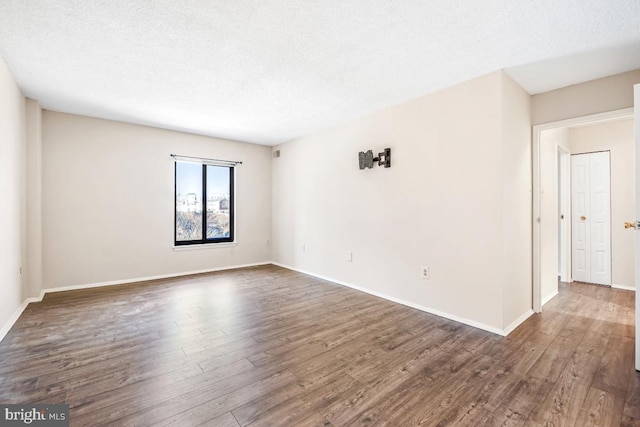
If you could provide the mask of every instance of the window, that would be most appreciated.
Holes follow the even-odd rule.
[[[185,161],[175,161],[175,245],[204,244],[211,243],[234,242],[234,166],[205,164]]]

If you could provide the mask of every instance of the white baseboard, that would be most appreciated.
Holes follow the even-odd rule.
[[[530,309],[509,325],[503,330],[503,334],[500,335],[506,336],[509,334],[525,321],[532,315],[534,314],[534,310]]]
[[[533,314],[532,309],[525,313],[503,330],[486,324],[431,308],[420,305],[394,297],[355,285],[300,269],[284,264],[275,262],[271,264],[294,271],[295,271],[357,290],[380,298],[420,310],[427,313],[435,315],[502,336],[505,336],[512,331]]]
[[[626,290],[635,292],[637,290],[633,287],[625,286],[621,285],[617,285],[613,284],[610,286],[615,289]]]
[[[284,268],[295,271],[335,283],[344,286],[428,313],[499,335],[506,336],[533,314],[532,310],[527,311],[503,330],[486,324],[407,301],[355,285],[276,262],[264,262],[192,271],[119,280],[43,289],[38,297],[27,298],[0,330],[0,343],[30,302],[41,302],[47,293],[59,292],[125,284],[199,274],[272,264]],[[557,292],[544,300],[543,305],[557,294]],[[620,289],[635,290],[627,287],[620,287]]]
[[[3,340],[15,323],[19,318],[28,305],[28,304],[32,302],[37,302],[41,300],[38,298],[28,298],[20,305],[9,319],[5,323],[0,330],[0,342]]]
[[[60,292],[74,290],[78,290],[99,287],[111,286],[148,281],[186,276],[190,275],[208,273],[243,268],[273,264],[269,261],[265,262],[247,264],[192,271],[159,275],[112,281],[101,282],[86,284],[68,286],[64,287],[48,288],[41,291],[39,298],[40,302],[46,293]]]
[[[542,301],[542,306],[543,306],[549,302],[552,299],[559,294],[558,290],[555,290],[554,292],[546,296]]]
[[[273,264],[271,261],[257,263],[247,264],[185,272],[143,277],[113,281],[102,282],[69,286],[64,287],[48,288],[41,291],[38,297],[27,298],[16,311],[0,330],[0,342],[1,342],[20,316],[29,303],[36,302],[41,302],[47,293],[61,292],[65,291],[86,289],[98,287],[110,286],[170,278],[228,270]]]

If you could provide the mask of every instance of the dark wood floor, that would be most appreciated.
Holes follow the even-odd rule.
[[[527,425],[624,426],[640,425],[640,375],[633,369],[634,341],[634,293],[583,284],[561,284],[560,294],[507,338],[501,337],[288,270],[267,266],[190,277],[47,295],[43,302],[30,305],[0,345],[0,403],[69,403],[72,425],[162,426],[167,425],[255,426],[446,425]]]

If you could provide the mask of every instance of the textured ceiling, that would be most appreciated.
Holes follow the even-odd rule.
[[[313,1],[257,0],[227,1],[124,0],[101,1],[74,0],[0,0],[0,52],[23,92],[48,109],[272,145],[301,136],[499,69],[505,69],[532,94],[640,67],[640,2],[636,0],[402,0],[335,0]]]

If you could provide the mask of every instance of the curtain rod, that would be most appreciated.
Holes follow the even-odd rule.
[[[235,165],[242,164],[242,161],[225,160],[219,159],[214,159],[198,157],[180,155],[174,154],[169,155],[176,160],[187,160],[196,161],[204,163],[213,163],[231,165]]]

